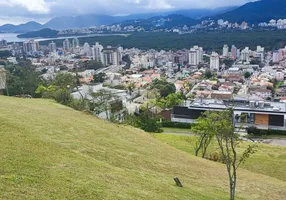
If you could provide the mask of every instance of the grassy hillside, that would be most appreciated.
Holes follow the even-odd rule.
[[[279,179],[286,182],[285,164],[286,166],[286,147],[275,146],[263,144],[258,144],[258,151],[247,160],[242,166],[243,168],[256,173],[260,173],[266,175]],[[169,135],[157,134],[156,138],[176,148],[191,154],[194,155],[194,147],[196,139],[196,136],[178,135]],[[238,152],[242,153],[248,146],[248,142],[244,142],[238,146]],[[215,152],[218,148],[217,144],[214,142],[210,145],[208,153]]]
[[[105,199],[110,200],[127,199],[157,199],[161,200],[186,199],[228,199],[228,188],[227,175],[223,165],[194,157],[178,150],[137,129],[130,127],[120,126],[106,122],[47,100],[21,99],[5,97],[0,96],[0,136],[1,140],[0,157],[0,199]],[[263,175],[257,174],[244,170],[239,170],[238,199],[283,199],[286,194],[286,183],[280,180]],[[182,180],[183,188],[176,187],[172,179],[176,175]]]

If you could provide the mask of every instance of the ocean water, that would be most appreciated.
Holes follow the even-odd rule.
[[[19,34],[13,33],[0,33],[0,40],[4,39],[8,41],[6,42],[21,42],[25,40],[24,38],[17,38],[17,35]]]

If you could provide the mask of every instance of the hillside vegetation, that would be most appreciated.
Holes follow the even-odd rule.
[[[248,159],[242,166],[243,168],[256,173],[260,173],[269,176],[279,179],[286,182],[285,164],[286,166],[286,147],[267,145],[262,143],[258,145],[257,152]],[[156,134],[156,138],[164,142],[166,142],[170,145],[178,149],[194,155],[194,148],[197,137],[193,136],[182,135],[172,134]],[[219,147],[214,140],[209,147],[207,154],[210,154],[214,152],[217,152]],[[238,146],[238,153],[242,153],[246,149],[249,144],[248,142],[244,142]]]
[[[156,139],[152,136],[137,129],[130,127],[113,124],[100,120],[93,116],[73,110],[48,100],[11,98],[0,96],[0,136],[1,140],[0,157],[0,199],[102,199],[115,200],[154,199],[165,200],[204,199],[219,200],[228,199],[228,184],[227,175],[224,165],[201,159],[180,151]],[[273,199],[282,200],[286,195],[286,182],[267,176],[250,172],[246,170],[239,170],[237,199]],[[183,188],[176,187],[173,179],[177,175],[181,180],[184,186]]]
[[[100,43],[105,46],[110,45],[115,46],[120,45],[125,48],[131,48],[135,47],[144,50],[152,49],[159,50],[171,50],[188,49],[195,45],[203,46],[205,50],[210,51],[214,50],[220,52],[224,44],[232,45],[235,44],[238,48],[242,48],[249,47],[252,49],[256,49],[257,45],[260,45],[266,48],[266,50],[272,50],[280,48],[284,48],[286,44],[285,30],[279,30],[277,31],[238,31],[234,32],[230,31],[214,32],[208,32],[185,34],[170,33],[160,32],[153,32],[131,33],[128,37],[120,36],[106,36],[84,37],[79,38],[80,44],[84,44],[86,42],[93,45],[96,41]],[[64,40],[60,39],[54,40],[57,46],[62,46]],[[47,45],[50,41],[41,41],[40,44],[43,45]]]

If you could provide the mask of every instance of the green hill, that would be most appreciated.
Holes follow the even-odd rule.
[[[157,199],[161,200],[208,199],[228,199],[228,184],[227,175],[224,165],[195,157],[180,151],[156,139],[151,135],[130,127],[113,124],[100,120],[93,116],[73,110],[48,100],[11,98],[0,96],[0,136],[1,140],[0,153],[0,199],[98,199],[112,200]],[[277,179],[243,170],[239,170],[237,199],[275,199],[279,200],[284,198],[286,194],[286,183]],[[184,186],[183,188],[177,188],[172,178],[177,175],[181,180]]]

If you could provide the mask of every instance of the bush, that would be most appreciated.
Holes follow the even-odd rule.
[[[284,130],[264,130],[258,129],[255,127],[250,127],[247,129],[248,133],[249,134],[253,134],[255,136],[260,136],[275,135],[286,135],[286,131]]]
[[[192,126],[188,123],[181,123],[169,121],[163,121],[162,123],[162,127],[175,128],[190,129],[191,127]]]
[[[214,153],[210,153],[205,155],[205,159],[207,159],[212,161],[224,163],[223,162],[222,154],[218,152],[212,152]]]

